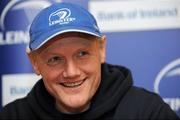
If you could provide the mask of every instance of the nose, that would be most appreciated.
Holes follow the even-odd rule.
[[[79,69],[77,64],[74,64],[76,63],[72,61],[68,61],[66,64],[65,68],[63,72],[63,77],[66,78],[73,78],[79,76],[80,76],[80,69]]]

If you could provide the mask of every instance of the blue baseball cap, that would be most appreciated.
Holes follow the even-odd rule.
[[[31,25],[30,30],[30,39],[29,46],[30,52],[39,48],[51,39],[56,36],[64,33],[71,32],[78,32],[88,34],[99,37],[103,36],[102,35],[99,29],[96,21],[92,14],[90,13],[85,9],[78,5],[73,4],[69,3],[56,3],[44,9],[36,16]]]

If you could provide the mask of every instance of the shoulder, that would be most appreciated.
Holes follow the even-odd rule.
[[[137,99],[134,99],[142,102],[143,103],[153,102],[151,101],[155,102],[154,101],[158,102],[162,103],[160,102],[164,103],[161,97],[157,94],[153,92],[147,90],[143,88],[137,87],[132,86],[129,90],[127,94],[128,97],[134,97]]]
[[[133,104],[137,104],[138,107],[144,111],[147,110],[151,111],[160,110],[164,107],[166,107],[170,109],[169,105],[165,103],[161,97],[157,94],[153,92],[147,90],[143,88],[137,87],[133,87],[135,86],[131,87],[127,94],[126,98],[127,96],[127,98],[133,100],[129,102],[132,102]]]
[[[27,111],[29,111],[27,106],[28,106],[27,102],[27,98],[26,97],[24,98],[18,99],[4,106],[1,112],[0,113],[0,118],[3,119],[19,118],[19,116],[23,114],[22,113],[25,115],[29,112]],[[18,114],[20,113],[21,113],[21,114]]]
[[[138,118],[145,119],[150,118],[155,119],[176,118],[176,119],[178,118],[174,111],[172,110],[171,109],[169,105],[165,103],[161,97],[157,94],[153,92],[147,90],[143,88],[135,87],[134,86],[129,89],[129,90],[123,97],[119,107],[124,108],[124,115],[126,116],[127,113],[133,117],[131,118]]]
[[[129,107],[132,106],[136,107],[137,111],[138,109],[140,110],[142,110],[145,111],[143,110],[148,108],[149,110],[151,106],[152,108],[150,109],[154,109],[153,107],[157,108],[157,106],[160,106],[165,104],[162,99],[158,94],[151,92],[143,88],[137,87],[132,86],[127,92],[124,96],[122,100],[123,105],[125,102]]]
[[[19,108],[24,107],[24,106],[26,103],[26,97],[24,98],[17,99],[14,101],[9,103],[3,107],[2,111],[4,111],[8,110],[8,111],[12,109],[14,110],[15,109]]]

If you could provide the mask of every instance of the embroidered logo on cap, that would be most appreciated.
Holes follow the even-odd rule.
[[[54,12],[49,15],[49,26],[52,26],[58,24],[68,24],[68,23],[73,21],[77,19],[69,16],[71,16],[71,11],[70,10],[66,8],[61,8],[63,9],[60,9]]]

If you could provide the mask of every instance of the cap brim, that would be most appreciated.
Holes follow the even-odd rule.
[[[101,37],[101,34],[95,32],[90,30],[89,28],[87,31],[87,28],[82,29],[81,27],[81,29],[76,27],[77,28],[72,28],[72,27],[68,29],[67,27],[65,30],[60,29],[54,30],[49,31],[45,33],[42,33],[38,39],[38,40],[35,41],[39,41],[33,44],[33,42],[30,47],[30,51],[36,50],[38,49],[46,43],[51,39],[58,35],[60,35],[64,33],[73,32],[78,32],[87,34],[92,35],[97,37]],[[46,35],[43,35],[44,34]]]

